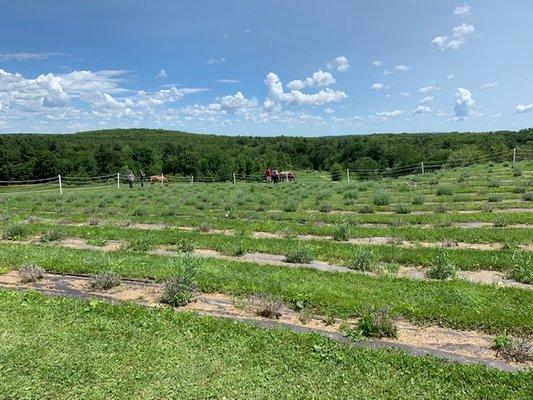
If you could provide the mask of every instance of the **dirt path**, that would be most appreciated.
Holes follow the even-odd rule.
[[[418,326],[402,320],[397,321],[398,331],[398,339],[381,339],[352,342],[339,332],[341,321],[336,319],[332,324],[326,324],[323,317],[317,316],[306,318],[300,313],[285,307],[280,309],[281,315],[279,319],[269,319],[258,316],[255,310],[247,300],[221,294],[198,293],[195,301],[179,309],[197,312],[201,315],[206,315],[253,323],[263,328],[282,327],[301,333],[311,332],[323,335],[343,343],[350,343],[356,346],[376,348],[395,348],[403,350],[414,355],[430,355],[465,364],[481,364],[506,371],[514,371],[530,367],[532,364],[520,365],[497,358],[491,347],[493,336],[473,331],[461,331],[435,326]],[[43,279],[35,283],[22,284],[16,270],[0,276],[0,287],[21,290],[35,290],[47,295],[64,296],[83,299],[96,298],[106,302],[119,303],[125,301],[132,301],[150,307],[161,307],[159,300],[162,290],[162,285],[147,281],[124,280],[121,286],[105,292],[92,292],[88,290],[89,278],[85,276],[45,274]],[[346,323],[355,324],[356,320],[350,320]]]
[[[377,246],[390,245],[399,246],[407,248],[425,247],[428,248],[451,248],[481,250],[502,250],[507,246],[502,243],[470,243],[451,240],[430,242],[404,240],[397,237],[375,236],[373,237],[354,237],[344,241],[339,241],[339,243],[349,243],[359,245],[379,245]],[[121,227],[124,227],[141,230],[164,230],[195,231],[197,228],[186,226],[170,226],[163,224],[133,223]],[[284,235],[280,233],[253,231],[250,236],[259,239],[285,239]],[[295,238],[306,241],[312,240],[321,241],[334,241],[333,236],[321,235],[301,234],[303,235],[296,235]],[[232,236],[236,234],[236,230],[226,229],[209,229],[208,231],[200,233],[211,234],[219,234],[228,236]],[[519,245],[515,246],[520,249],[533,252],[533,243]],[[80,226],[80,224],[66,224],[69,225]],[[466,223],[469,224],[484,224],[482,223]],[[109,226],[116,226],[116,224],[109,224]],[[116,241],[116,247],[120,242]]]
[[[342,266],[315,260],[307,264],[297,263],[287,263],[283,255],[278,255],[254,252],[255,253],[247,253],[240,257],[224,255],[214,250],[206,249],[196,249],[193,253],[194,256],[207,258],[214,258],[232,261],[246,261],[264,265],[274,265],[292,268],[307,268],[330,272],[357,273],[376,277],[381,275],[375,273],[358,271]],[[502,287],[511,287],[529,290],[533,290],[533,285],[521,283],[506,278],[504,273],[496,271],[480,270],[476,271],[458,271],[457,278],[474,283],[496,285]],[[422,267],[401,266],[397,274],[389,273],[385,273],[389,276],[394,276],[411,279],[420,280],[427,280],[425,273],[426,269]],[[148,252],[151,254],[162,256],[179,256],[179,252],[163,247]]]

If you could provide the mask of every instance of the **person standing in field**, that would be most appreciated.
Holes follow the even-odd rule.
[[[144,185],[144,181],[145,183],[146,176],[143,170],[140,170],[140,183],[142,188]]]
[[[130,170],[127,177],[127,181],[130,188],[133,188],[134,176],[132,172]]]

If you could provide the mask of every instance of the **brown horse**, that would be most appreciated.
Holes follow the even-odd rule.
[[[297,179],[295,173],[292,171],[283,171],[279,173],[279,175],[278,179],[281,181],[296,181]]]
[[[161,183],[167,185],[169,184],[169,178],[163,175],[153,175],[155,176],[150,176],[149,180],[152,185],[155,183]]]

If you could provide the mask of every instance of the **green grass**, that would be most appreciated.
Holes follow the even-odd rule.
[[[477,366],[462,366],[427,357],[416,358],[398,351],[359,349],[344,346],[313,334],[300,335],[284,330],[264,330],[245,324],[165,310],[149,310],[133,305],[115,305],[56,298],[46,298],[37,294],[0,290],[0,397],[7,399],[154,399],[170,398],[293,399],[320,398],[343,399],[420,399],[526,399],[532,390],[532,372],[510,374]]]
[[[264,292],[279,296],[290,305],[303,301],[321,315],[334,315],[341,318],[358,316],[370,305],[391,307],[393,312],[415,322],[429,322],[460,329],[478,329],[493,333],[507,331],[533,332],[533,291],[512,288],[502,288],[459,281],[442,282],[430,281],[420,281],[384,276],[377,277],[348,273],[334,273],[305,269],[212,259],[201,259],[197,278],[199,289],[205,292],[219,292],[237,295],[247,295]],[[111,271],[125,277],[165,280],[180,270],[180,258],[150,255],[128,252],[103,253],[33,245],[0,244],[0,268],[15,268],[25,263],[32,263],[59,273],[94,273]]]

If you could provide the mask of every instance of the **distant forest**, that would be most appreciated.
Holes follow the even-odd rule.
[[[498,154],[508,154],[508,150],[517,147],[533,149],[533,128],[516,132],[508,131],[477,133],[380,134],[314,138],[298,137],[257,137],[209,135],[150,129],[115,129],[59,135],[55,134],[14,134],[0,135],[0,180],[23,180],[50,177],[59,174],[75,176],[96,176],[131,170],[137,174],[140,168],[148,174],[194,175],[198,177],[226,178],[234,172],[241,176],[261,173],[268,165],[281,170],[292,169],[297,170],[306,169],[328,171],[337,168],[347,168],[354,170],[400,167],[424,161],[446,161],[464,164],[487,155]]]

